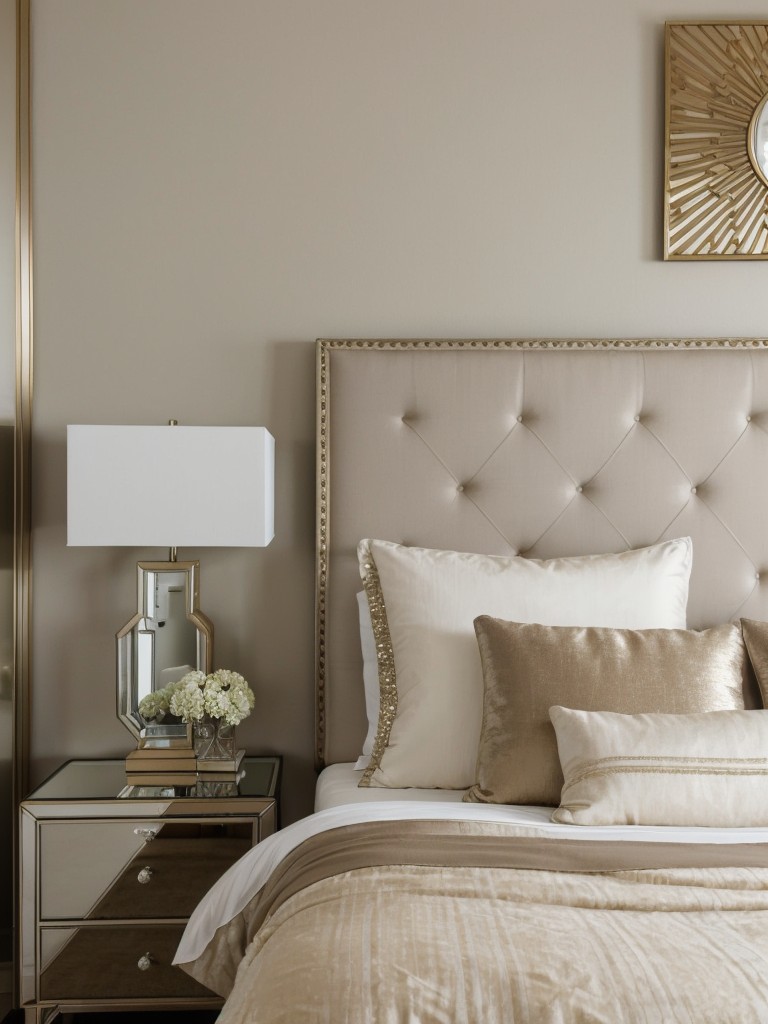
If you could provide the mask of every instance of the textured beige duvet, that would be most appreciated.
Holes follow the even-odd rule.
[[[564,841],[522,836],[519,829],[489,824],[417,821],[348,826],[309,839],[290,856],[263,891],[188,971],[220,992],[230,989],[235,962],[248,945],[218,1024],[445,1024],[449,1022],[553,1024],[675,1024],[749,1024],[768,1021],[768,852],[767,847]]]

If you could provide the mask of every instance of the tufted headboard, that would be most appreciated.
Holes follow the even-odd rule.
[[[740,616],[768,618],[768,340],[718,340],[318,341],[318,423],[316,632],[318,765],[357,759],[366,730],[356,595],[361,588],[356,557],[357,541],[366,536],[428,547],[547,558],[556,556],[618,551],[684,535],[693,537],[694,560],[688,614],[690,627],[701,628]]]

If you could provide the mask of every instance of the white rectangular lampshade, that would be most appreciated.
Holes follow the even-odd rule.
[[[264,427],[69,425],[67,431],[67,544],[72,546],[193,547],[226,546],[243,547],[268,545],[274,534],[274,439]]]

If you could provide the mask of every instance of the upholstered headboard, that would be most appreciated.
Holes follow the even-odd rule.
[[[768,619],[768,340],[713,340],[318,341],[317,630],[317,764],[356,760],[366,731],[356,594],[361,588],[356,556],[357,541],[366,536],[429,547],[543,558],[624,550],[687,534],[693,538],[694,559],[688,614],[690,627],[701,628],[739,616]]]

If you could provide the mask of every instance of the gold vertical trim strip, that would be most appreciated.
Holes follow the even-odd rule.
[[[13,731],[12,785],[14,808],[18,807],[29,787],[29,701],[30,679],[31,567],[31,514],[30,495],[32,382],[33,376],[32,343],[33,333],[32,294],[31,132],[30,61],[30,0],[16,0],[16,200],[15,239],[16,313],[16,408],[14,462],[14,646]],[[13,818],[15,958],[14,983],[14,1006],[18,1003],[21,964],[20,935],[20,878],[18,816],[15,812]]]
[[[17,175],[16,224],[16,418],[15,459],[15,639],[15,728],[16,797],[18,801],[28,784],[28,711],[30,652],[31,552],[30,476],[31,456],[30,448],[33,371],[32,349],[33,327],[32,299],[31,162],[30,71],[30,0],[17,0]]]

